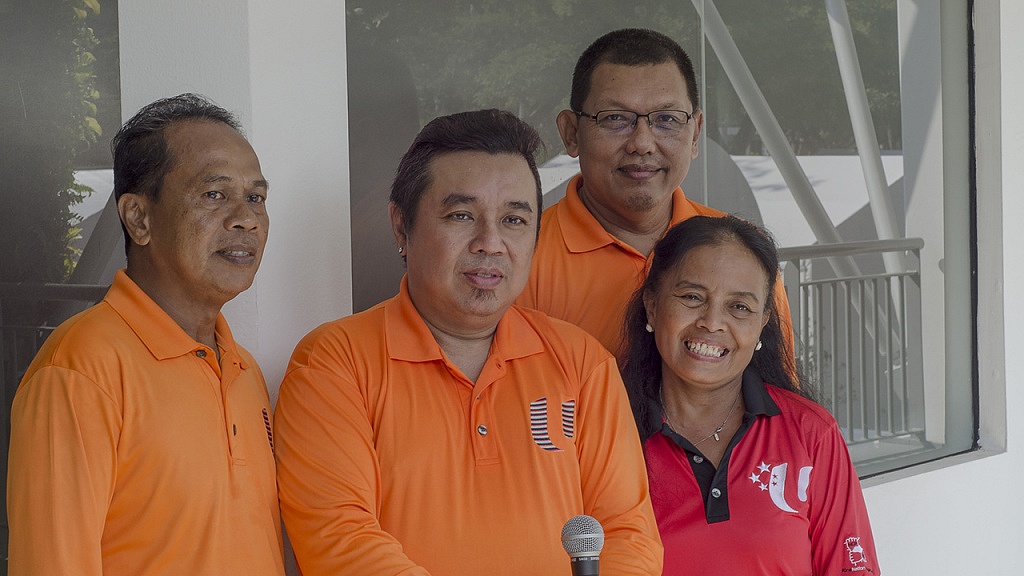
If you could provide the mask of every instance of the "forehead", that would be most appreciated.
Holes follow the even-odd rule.
[[[430,163],[430,182],[420,200],[421,204],[443,202],[452,195],[462,196],[483,204],[496,203],[500,204],[528,202],[531,209],[536,210],[536,182],[526,159],[519,155],[508,153],[492,154],[480,151],[456,151],[436,156]]]
[[[698,283],[710,289],[731,292],[750,292],[756,294],[766,294],[768,287],[768,276],[760,261],[748,248],[735,239],[716,244],[699,246],[690,250],[666,275],[664,285],[668,287],[682,281]]]
[[[586,103],[595,105],[602,109],[606,109],[610,106],[630,109],[635,108],[639,111],[658,109],[682,109],[688,111],[692,108],[688,94],[686,81],[677,65],[672,60],[658,64],[628,65],[603,62],[595,66]]]
[[[171,162],[171,171],[197,176],[229,167],[259,171],[259,162],[254,151],[246,139],[233,128],[223,122],[200,120],[188,120],[173,123],[165,129],[164,136]]]

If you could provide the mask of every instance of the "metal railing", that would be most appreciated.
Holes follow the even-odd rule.
[[[924,437],[924,394],[921,325],[920,251],[925,243],[919,238],[815,245],[780,249],[780,259],[783,263],[783,278],[791,307],[799,363],[804,375],[815,388],[820,400],[835,415],[857,464],[889,459],[930,448]],[[894,255],[902,261],[902,270],[886,271],[882,255]],[[852,268],[862,271],[853,277],[834,272]]]

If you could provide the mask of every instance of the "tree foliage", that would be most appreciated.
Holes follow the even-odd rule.
[[[735,154],[761,154],[760,141],[711,49],[702,41],[700,20],[693,3],[674,0],[641,0],[627,4],[611,0],[430,0],[347,0],[348,43],[393,53],[408,66],[415,84],[420,123],[443,114],[474,108],[497,107],[513,111],[540,130],[552,156],[563,150],[553,121],[558,111],[567,106],[570,79],[575,60],[588,43],[604,32],[623,27],[650,27],[674,37],[692,56],[705,85],[701,87],[709,136]],[[716,4],[740,50],[798,154],[852,149],[854,143],[824,4],[821,0],[776,0],[769,2],[717,0]],[[898,63],[895,0],[864,0],[849,3],[850,16],[882,148],[900,148]]]
[[[0,241],[3,257],[0,261],[0,280],[26,282],[61,282],[69,274],[75,255],[69,244],[76,231],[71,207],[91,191],[74,180],[75,158],[99,142],[103,132],[97,117],[97,101],[101,98],[96,86],[94,49],[98,42],[89,20],[101,10],[98,0],[35,0],[6,5],[7,13],[0,15],[0,123],[3,133],[0,143]]]

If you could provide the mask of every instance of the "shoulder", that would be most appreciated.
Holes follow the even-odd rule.
[[[794,420],[802,430],[824,432],[838,427],[834,417],[825,408],[814,402],[797,394],[778,387],[765,384],[771,397],[775,401],[784,417]]]
[[[125,357],[134,355],[145,349],[144,344],[112,307],[105,302],[101,302],[70,318],[55,329],[46,340],[29,368],[28,373],[44,366],[54,366],[87,372],[111,363],[119,364]]]
[[[597,339],[576,325],[550,316],[544,312],[516,305],[509,310],[519,315],[543,343],[545,350],[561,360],[592,365],[607,361],[614,362],[614,357]]]
[[[348,354],[361,348],[372,346],[374,342],[383,340],[384,322],[384,302],[368,310],[321,324],[303,337],[296,346],[292,356],[290,370],[297,364],[307,365],[319,359],[329,358]]]
[[[688,201],[696,213],[701,216],[719,217],[723,217],[727,215],[727,213],[693,201]]]
[[[697,202],[687,197],[681,188],[677,188],[674,192],[674,208],[676,211],[673,218],[678,222],[684,220],[688,217],[695,215],[704,216],[721,217],[727,215],[727,213]],[[690,211],[689,215],[685,214]]]
[[[65,389],[68,396],[97,393],[113,401],[121,397],[121,387],[124,375],[134,367],[148,365],[145,360],[153,357],[146,346],[109,304],[101,302],[64,322],[50,334],[25,372],[19,387],[19,394],[25,394],[27,388]]]
[[[551,316],[541,311],[516,305],[509,310],[517,312],[540,335],[559,339],[568,343],[583,346],[595,346],[603,350],[605,350],[594,337],[578,326]]]

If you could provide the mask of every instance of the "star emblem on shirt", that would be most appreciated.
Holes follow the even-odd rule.
[[[768,489],[768,485],[761,481],[761,476],[766,472],[771,472],[771,466],[762,461],[755,471],[749,477],[752,483],[759,485],[760,490],[764,491]],[[773,473],[770,478],[773,482],[778,481]]]

